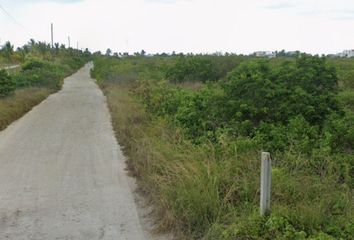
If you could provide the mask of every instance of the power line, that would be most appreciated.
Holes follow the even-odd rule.
[[[27,30],[20,22],[16,20],[17,19],[13,17],[0,3],[0,8],[12,21],[22,28],[26,30]]]

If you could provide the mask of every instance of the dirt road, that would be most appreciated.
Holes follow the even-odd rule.
[[[110,121],[109,113],[102,93],[94,82],[89,76],[89,64],[77,73],[66,79],[63,90],[51,96],[22,118],[0,133],[0,239],[23,240],[73,240],[110,239],[114,240],[127,239],[135,240],[146,239],[138,214],[132,191],[128,184],[128,178],[125,171],[124,158],[116,142]]]

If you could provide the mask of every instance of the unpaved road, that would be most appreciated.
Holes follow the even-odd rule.
[[[139,218],[132,191],[128,184],[128,179],[125,169],[124,158],[116,141],[111,125],[109,113],[102,93],[94,82],[89,76],[89,64],[77,73],[66,79],[63,90],[51,96],[22,118],[0,133],[0,239],[21,240],[88,240],[111,239],[118,240],[125,239],[138,240],[147,238]]]

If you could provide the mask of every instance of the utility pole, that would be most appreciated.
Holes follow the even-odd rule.
[[[77,42],[77,50],[79,50],[79,42]]]
[[[70,36],[68,36],[68,48],[72,47],[71,46],[70,40]]]
[[[53,23],[51,23],[51,43],[52,49],[54,47],[54,43],[53,30]]]

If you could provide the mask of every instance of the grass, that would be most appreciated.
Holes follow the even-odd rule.
[[[117,83],[111,84],[102,84],[111,113],[113,124],[119,142],[123,147],[128,159],[129,168],[138,179],[140,190],[148,196],[156,209],[155,213],[160,222],[158,231],[171,230],[175,232],[178,239],[333,239],[354,239],[354,202],[352,190],[345,184],[338,184],[338,179],[326,176],[322,177],[304,170],[288,169],[281,166],[291,161],[293,167],[298,162],[309,162],[302,155],[286,152],[275,163],[272,174],[273,178],[272,213],[264,218],[259,217],[259,151],[248,138],[234,141],[227,139],[220,145],[208,144],[194,145],[185,138],[180,129],[172,127],[166,119],[157,118],[146,112],[144,105],[137,100],[131,86]]]
[[[14,94],[5,98],[0,98],[0,130],[4,129],[10,124],[14,121],[18,119],[33,108],[34,106],[38,104],[46,98],[52,91],[46,88],[40,88],[30,87],[32,88],[27,88],[16,90]]]
[[[304,153],[298,145],[305,143],[294,138],[289,148],[276,154],[273,162],[272,179],[272,197],[271,212],[264,217],[259,217],[260,153],[261,149],[256,138],[241,136],[235,137],[220,132],[216,143],[207,140],[194,143],[183,127],[174,122],[174,116],[158,115],[154,109],[163,106],[159,102],[169,100],[164,97],[175,90],[176,84],[167,83],[164,88],[160,88],[164,63],[169,63],[174,59],[148,58],[115,59],[101,58],[95,60],[95,68],[93,73],[106,95],[118,141],[124,148],[130,170],[138,179],[140,190],[148,196],[154,206],[159,225],[157,229],[161,231],[170,230],[176,232],[177,239],[229,240],[234,239],[354,239],[354,227],[353,158],[350,151],[351,145],[345,145],[345,151],[331,152],[326,142],[322,139],[323,146],[312,149],[311,155]],[[337,97],[341,105],[348,114],[353,110],[352,79],[350,72],[354,61],[335,61],[341,85],[340,92]],[[351,137],[350,125],[345,124],[346,120],[333,122],[344,140]],[[177,85],[191,94],[199,92],[204,85],[199,82],[189,82]],[[171,107],[177,102],[171,101]],[[273,64],[281,64],[281,60]],[[183,99],[189,95],[181,95]]]

